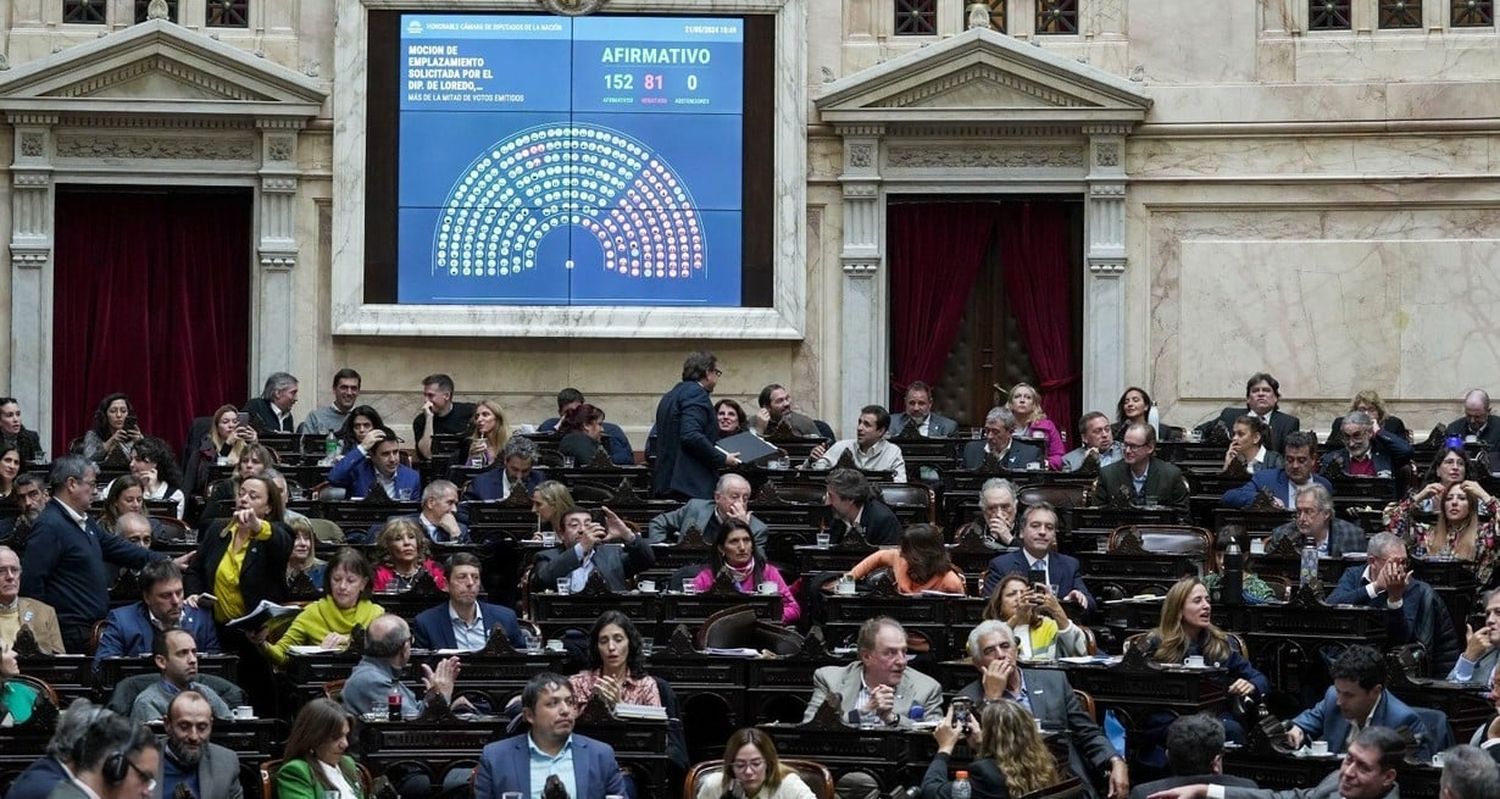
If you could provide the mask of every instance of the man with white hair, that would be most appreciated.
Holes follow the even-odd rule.
[[[1129,790],[1129,773],[1125,760],[1114,748],[1093,718],[1083,709],[1064,672],[1053,669],[1030,669],[1019,666],[1015,641],[1010,626],[1001,620],[986,620],[977,625],[968,636],[967,648],[979,678],[965,686],[957,695],[972,702],[976,718],[983,705],[1003,700],[1015,701],[1028,710],[1045,731],[1067,733],[1070,769],[1084,778],[1083,783],[1090,796],[1097,796],[1092,780],[1096,776],[1107,780],[1109,797],[1125,797]]]
[[[16,552],[7,546],[0,545],[0,644],[9,647],[14,645],[16,636],[23,625],[30,628],[41,650],[50,654],[63,654],[64,647],[55,610],[48,605],[36,599],[18,596],[21,580],[21,561]]]
[[[676,543],[690,529],[698,529],[706,543],[713,545],[717,543],[724,525],[733,518],[748,523],[757,549],[763,555],[768,536],[768,529],[765,523],[751,514],[748,509],[752,488],[745,478],[735,473],[724,473],[717,481],[712,500],[692,499],[677,509],[660,514],[651,520],[648,527],[647,538],[650,543]]]

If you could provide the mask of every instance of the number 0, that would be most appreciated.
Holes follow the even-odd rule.
[[[687,78],[687,87],[689,91],[695,91],[698,84],[697,75],[691,74]]]

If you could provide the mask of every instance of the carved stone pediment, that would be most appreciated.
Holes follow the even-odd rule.
[[[1129,80],[1040,48],[1024,44],[996,31],[974,28],[940,43],[916,50],[829,84],[816,103],[823,121],[838,124],[909,122],[927,125],[934,122],[1059,125],[1097,123],[1134,123],[1142,120],[1153,101]]]
[[[87,114],[252,115],[258,117],[314,118],[328,95],[319,82],[281,65],[159,18],[116,31],[88,43],[72,47],[0,75],[0,109],[12,111],[45,111]]]

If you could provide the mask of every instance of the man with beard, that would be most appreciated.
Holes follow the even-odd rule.
[[[0,521],[0,541],[8,543],[19,552],[23,551],[32,526],[48,503],[50,496],[45,477],[36,473],[25,473],[16,478],[10,499],[19,506],[20,511],[17,516]]]
[[[152,652],[155,663],[163,678],[146,688],[135,698],[130,716],[133,721],[145,723],[164,718],[172,698],[186,690],[196,691],[209,704],[214,715],[223,719],[231,719],[232,713],[228,704],[213,690],[198,682],[198,669],[196,644],[190,632],[172,627],[154,638]]]
[[[213,715],[208,701],[195,690],[183,690],[175,696],[168,707],[163,754],[154,799],[175,796],[179,785],[185,786],[189,796],[217,799],[241,799],[243,794],[239,779],[239,762],[236,753],[224,747],[210,742],[213,724]]]
[[[478,799],[498,799],[515,791],[526,797],[552,794],[554,785],[561,786],[569,797],[623,796],[627,792],[612,748],[607,744],[574,732],[575,720],[574,705],[568,679],[546,671],[530,678],[522,693],[522,714],[530,728],[528,732],[488,744],[484,747],[475,777],[473,795]]]

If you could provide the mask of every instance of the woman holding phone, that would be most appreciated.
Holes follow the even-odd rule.
[[[1036,572],[1029,576],[1013,572],[1004,576],[992,594],[982,618],[1000,620],[1012,628],[1021,660],[1052,661],[1059,657],[1087,655],[1087,636],[1078,625],[1072,623],[1062,608],[1056,596],[1046,587],[1044,573]],[[1040,581],[1032,583],[1039,574]]]
[[[92,428],[86,432],[77,448],[78,453],[96,463],[126,466],[135,443],[143,437],[133,405],[124,393],[111,393],[101,401],[94,414]]]

